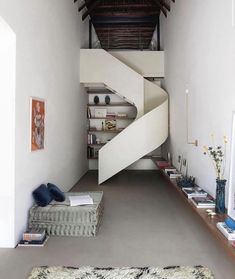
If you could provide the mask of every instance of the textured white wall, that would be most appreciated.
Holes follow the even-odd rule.
[[[86,143],[86,96],[80,86],[79,75],[79,53],[80,47],[87,47],[88,37],[87,23],[82,23],[75,4],[71,1],[63,0],[35,0],[31,1],[23,0],[19,1],[13,0],[9,6],[9,1],[3,0],[0,3],[0,14],[12,28],[16,34],[17,45],[16,54],[17,58],[16,79],[16,178],[15,191],[16,195],[15,214],[16,219],[15,228],[15,242],[17,242],[26,225],[28,209],[32,204],[31,191],[40,184],[50,181],[61,186],[62,190],[68,191],[79,179],[87,169],[86,149],[84,147]],[[45,150],[31,153],[29,149],[29,118],[30,114],[29,107],[30,95],[46,99],[46,105]]]
[[[0,122],[1,131],[0,144],[0,159],[1,173],[0,196],[0,247],[13,247],[14,237],[14,224],[15,220],[14,215],[14,210],[15,172],[15,106],[15,81],[16,59],[16,39],[14,33],[4,20],[0,16],[0,85],[1,99]]]
[[[212,166],[208,158],[203,155],[202,146],[206,144],[211,144],[210,134],[213,133],[220,144],[224,135],[227,135],[230,139],[232,124],[232,111],[235,110],[235,82],[234,78],[235,60],[235,28],[232,24],[232,0],[221,1],[219,0],[178,0],[175,4],[171,3],[172,9],[167,19],[161,18],[162,33],[163,43],[162,48],[165,52],[165,88],[170,96],[170,139],[167,146],[165,146],[165,150],[170,149],[173,154],[173,162],[176,163],[177,155],[182,154],[188,158],[189,166],[189,174],[196,176],[198,184],[208,190],[211,194],[215,195],[215,174]],[[190,138],[199,140],[200,147],[196,148],[187,144],[186,139],[186,125],[185,92],[187,88],[189,91],[189,103],[190,109],[189,122]],[[229,153],[230,145],[228,145],[228,150],[226,174],[226,178],[228,178],[229,164]]]

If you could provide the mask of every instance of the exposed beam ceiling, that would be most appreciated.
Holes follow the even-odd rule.
[[[79,2],[77,11],[82,12],[82,20],[85,20],[89,15],[103,49],[145,49],[149,47],[160,13],[163,13],[166,18],[167,14],[171,9],[170,3],[176,1],[172,0],[79,0],[74,0],[74,2]]]

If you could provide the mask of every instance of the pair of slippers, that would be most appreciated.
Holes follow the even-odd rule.
[[[46,184],[48,185],[42,184],[37,188],[34,190],[32,194],[36,204],[39,206],[44,207],[48,205],[53,200],[57,201],[58,202],[63,202],[65,199],[65,194],[55,185],[51,183]]]

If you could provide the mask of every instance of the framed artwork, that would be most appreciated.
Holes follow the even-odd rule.
[[[45,133],[45,100],[37,98],[31,97],[30,102],[30,113],[31,117],[30,118],[30,132],[31,130],[30,137],[30,149],[31,151],[35,151],[44,149]]]
[[[230,170],[229,189],[228,202],[228,214],[234,221],[235,219],[235,112],[233,112],[233,122],[232,127],[231,146],[231,151]]]
[[[107,114],[107,109],[101,108],[96,108],[95,111],[95,117],[98,118],[105,118]]]

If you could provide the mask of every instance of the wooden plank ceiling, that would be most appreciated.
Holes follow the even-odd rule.
[[[148,49],[161,12],[166,16],[170,9],[170,1],[175,2],[175,0],[80,0],[78,11],[82,13],[82,19],[84,20],[89,16],[98,36],[102,49]],[[77,3],[77,0],[73,1]]]

